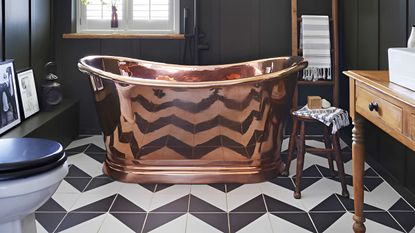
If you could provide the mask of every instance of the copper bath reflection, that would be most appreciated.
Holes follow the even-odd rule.
[[[81,59],[78,65],[81,71],[89,74],[107,151],[107,156],[103,169],[105,174],[121,181],[143,183],[248,183],[262,181],[278,175],[284,166],[280,158],[283,128],[288,116],[297,79],[297,73],[306,67],[307,63],[301,57],[283,57],[259,60],[235,64],[211,66],[186,66],[165,64],[120,57],[100,56],[91,56]]]

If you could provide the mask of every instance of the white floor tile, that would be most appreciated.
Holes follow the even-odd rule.
[[[185,233],[186,231],[186,225],[188,214],[184,214],[176,219],[161,226],[149,232],[154,233]]]
[[[226,197],[226,193],[223,192],[212,187],[208,185],[192,185],[191,188],[191,194],[203,200],[204,201],[209,203],[222,210],[226,212],[227,210]]]
[[[48,232],[40,223],[36,221],[36,231],[37,229],[36,233],[48,233]]]
[[[97,233],[99,230],[106,216],[105,214],[102,214],[90,220],[84,222],[78,225],[76,225],[63,231],[60,232],[62,233]]]
[[[99,230],[99,233],[117,233],[115,232],[122,233],[133,233],[135,232],[121,222],[116,218],[111,215],[112,214],[107,213],[105,216],[105,218]]]
[[[227,193],[228,212],[229,211],[231,211],[261,194],[260,184],[245,184]]]
[[[186,232],[209,233],[221,233],[221,231],[199,219],[190,214],[188,214],[188,216],[186,228]]]
[[[302,202],[302,201],[293,197],[293,191],[285,188],[281,186],[274,184],[270,182],[263,182],[262,184],[261,182],[261,187],[262,193],[273,198],[283,202],[300,209],[305,211],[305,207]]]
[[[63,180],[59,186],[55,193],[59,193],[76,194],[80,194],[81,192],[75,188],[70,184],[64,180]]]
[[[69,164],[73,164],[74,165],[92,177],[95,177],[103,174],[102,169],[102,164],[97,161],[94,159],[82,153],[77,154],[72,156],[69,156],[67,160]]]
[[[265,214],[260,217],[243,228],[236,232],[241,233],[249,233],[256,232],[267,233],[271,233],[273,232],[270,221],[268,215],[269,214]]]
[[[120,187],[120,189],[118,193],[145,211],[149,211],[151,203],[154,193],[146,189],[139,185],[128,183],[122,183]]]
[[[268,214],[270,221],[272,227],[273,233],[308,233],[311,232],[307,230],[290,222],[271,214]]]
[[[52,197],[53,199],[67,211],[69,211],[79,198],[81,194],[65,193],[55,193]]]
[[[104,143],[103,136],[101,135],[93,135],[95,136],[88,137],[81,139],[72,141],[66,148],[66,149],[70,149],[73,148],[87,144],[93,143],[94,144],[97,146],[102,147],[100,148],[105,149],[105,145]]]

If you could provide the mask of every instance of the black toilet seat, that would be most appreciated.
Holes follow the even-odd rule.
[[[0,181],[22,178],[42,173],[53,169],[61,165],[67,160],[62,146],[57,142],[45,139],[27,138],[14,138],[12,139],[0,139]]]

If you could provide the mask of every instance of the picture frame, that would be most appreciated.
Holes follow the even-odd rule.
[[[4,133],[20,123],[21,119],[19,107],[18,95],[13,60],[8,60],[0,62],[0,135],[4,134]]]
[[[19,92],[21,100],[23,115],[25,119],[31,116],[40,111],[39,103],[37,94],[36,87],[33,70],[32,69],[28,69],[28,70],[21,72],[17,74],[17,80],[19,88]]]

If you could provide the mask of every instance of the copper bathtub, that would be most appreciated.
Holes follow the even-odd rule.
[[[78,66],[81,71],[89,75],[107,151],[107,155],[103,170],[105,174],[120,181],[142,183],[246,183],[259,182],[276,176],[285,168],[280,156],[284,124],[289,114],[298,73],[308,65],[301,57],[281,57],[234,64],[210,66],[187,66],[158,63],[121,57],[103,56],[89,56],[80,60]]]

